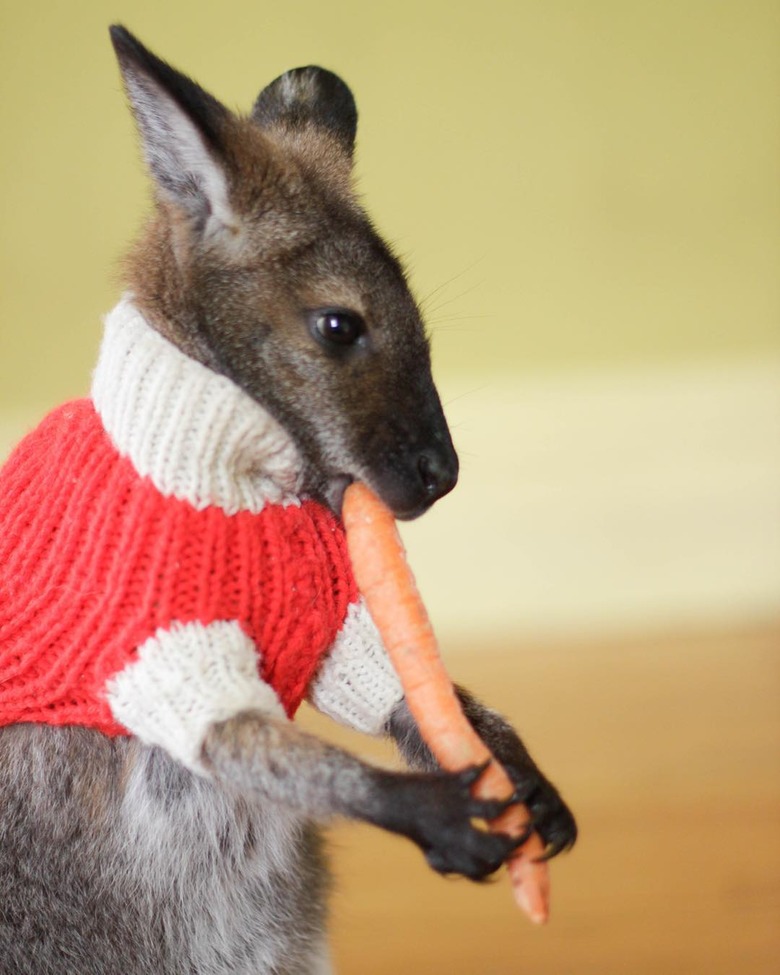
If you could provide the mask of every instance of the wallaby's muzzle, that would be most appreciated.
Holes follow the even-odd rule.
[[[438,421],[433,430],[418,430],[407,441],[393,438],[399,427],[391,421],[374,441],[376,461],[363,472],[363,476],[398,518],[406,520],[415,518],[426,511],[433,503],[451,491],[457,482],[459,463],[446,423],[437,402]]]
[[[382,499],[399,519],[408,520],[415,518],[423,513],[436,501],[451,491],[457,482],[458,470],[457,456],[451,445],[413,453],[409,456],[407,466],[390,468],[371,478],[372,485]]]

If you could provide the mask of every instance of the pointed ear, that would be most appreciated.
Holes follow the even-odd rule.
[[[231,114],[220,102],[190,79],[151,53],[124,27],[115,25],[110,28],[110,35],[118,60],[127,94],[137,123],[147,164],[162,196],[179,207],[198,222],[203,231],[217,229],[218,225],[234,227],[237,221],[229,202],[226,160],[222,136],[231,119]]]
[[[317,66],[309,66],[290,70],[276,79],[261,92],[255,103],[252,114],[253,120],[263,128],[280,127],[289,131],[303,130],[309,128],[318,129],[335,138],[350,158],[353,154],[357,124],[357,112],[354,99],[348,86],[334,73]]]

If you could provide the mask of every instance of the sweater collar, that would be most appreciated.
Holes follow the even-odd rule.
[[[130,459],[141,476],[148,476],[161,492],[191,502],[197,509],[216,504],[230,514],[243,510],[260,511],[267,503],[295,504],[301,486],[302,460],[290,437],[273,417],[234,383],[184,354],[150,326],[128,296],[124,298],[105,319],[105,332],[92,384],[92,399],[108,433],[120,453]]]

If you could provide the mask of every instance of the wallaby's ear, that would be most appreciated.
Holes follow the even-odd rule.
[[[154,55],[121,25],[112,25],[110,35],[119,63],[128,97],[138,126],[147,163],[163,197],[177,205],[201,224],[204,230],[214,222],[231,228],[237,222],[229,204],[225,152],[221,137],[231,118],[230,112],[216,99],[193,81]]]
[[[317,66],[309,66],[289,70],[266,87],[257,98],[252,113],[253,120],[263,128],[280,127],[289,131],[304,130],[308,128],[320,129],[335,137],[348,156],[352,157],[357,126],[357,112],[354,99],[348,86],[334,73]]]

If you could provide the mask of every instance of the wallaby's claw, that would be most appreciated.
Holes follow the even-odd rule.
[[[473,786],[484,773],[491,763],[491,759],[487,759],[485,762],[467,767],[458,773],[454,773],[459,775],[464,783],[469,787]]]
[[[577,827],[573,815],[552,784],[542,777],[538,771],[534,770],[529,774],[523,775],[524,781],[518,789],[518,794],[523,796],[522,801],[529,810],[532,830],[538,832],[545,844],[545,851],[538,860],[543,861],[548,860],[573,846],[577,837]],[[516,780],[516,774],[511,776]]]
[[[548,843],[542,855],[536,858],[537,862],[544,862],[553,858],[571,847],[574,843],[574,839],[570,839],[561,833],[556,840]]]

